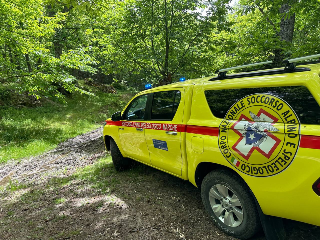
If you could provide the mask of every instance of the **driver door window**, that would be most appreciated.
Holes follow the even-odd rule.
[[[144,120],[145,118],[146,109],[147,97],[149,95],[141,95],[143,96],[139,96],[132,101],[125,112],[123,118],[123,120]]]

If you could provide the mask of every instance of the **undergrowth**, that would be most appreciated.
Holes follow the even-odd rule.
[[[93,95],[82,95],[76,92],[67,98],[65,104],[48,101],[44,102],[41,106],[33,107],[0,106],[0,163],[4,163],[11,159],[17,159],[37,155],[54,148],[60,143],[68,139],[84,133],[103,125],[105,120],[114,112],[123,108],[126,102],[135,94],[131,92],[109,93],[105,93],[96,89],[92,88]]]

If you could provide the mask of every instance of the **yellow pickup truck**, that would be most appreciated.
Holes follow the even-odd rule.
[[[249,239],[261,228],[259,210],[265,215],[290,219],[320,226],[320,87],[320,63],[297,65],[298,62],[320,57],[320,54],[312,56],[288,60],[283,68],[226,74],[231,70],[258,65],[254,64],[219,70],[218,76],[185,81],[149,89],[139,93],[129,102],[122,112],[115,113],[112,118],[107,120],[103,132],[106,148],[111,151],[112,160],[116,169],[121,170],[128,168],[133,160],[143,163],[188,181],[200,189],[204,207],[218,227],[228,234],[241,239]]]

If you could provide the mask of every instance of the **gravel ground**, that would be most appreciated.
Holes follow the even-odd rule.
[[[116,172],[109,161],[99,162],[102,157],[108,156],[104,148],[101,133],[102,129],[100,128],[85,134],[81,135],[62,143],[55,149],[40,156],[9,162],[0,166],[0,239],[136,239],[164,239],[168,240],[175,239],[235,239],[224,234],[213,225],[206,214],[202,205],[199,191],[188,182],[138,163],[133,169],[121,173]],[[312,240],[320,239],[320,228],[306,224],[285,220],[288,239],[305,239]],[[254,239],[259,240],[265,239],[262,232]],[[83,170],[85,166],[89,167],[87,171]]]

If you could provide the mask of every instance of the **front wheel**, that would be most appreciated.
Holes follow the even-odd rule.
[[[123,157],[117,145],[113,139],[111,139],[110,142],[110,147],[111,155],[114,166],[117,171],[121,171],[129,168],[132,166],[132,162],[133,162],[131,159]]]
[[[242,239],[248,239],[255,235],[260,229],[260,221],[255,202],[248,188],[239,177],[226,170],[218,170],[209,173],[204,179],[201,186],[201,195],[204,206],[212,219],[220,229],[229,235]]]

